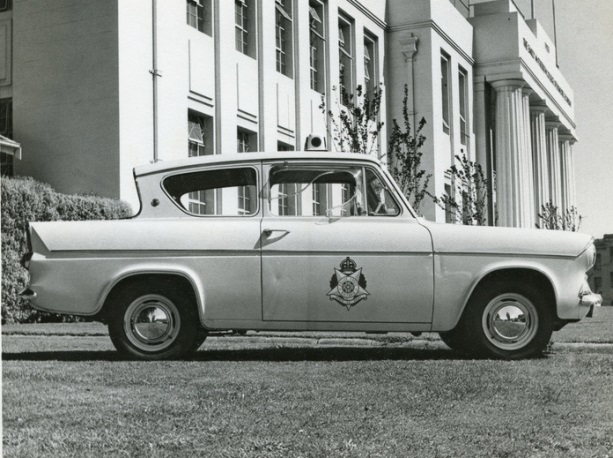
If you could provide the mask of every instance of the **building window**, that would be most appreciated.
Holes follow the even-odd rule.
[[[187,24],[192,27],[208,35],[212,36],[212,11],[211,0],[186,0],[186,4]]]
[[[193,157],[214,154],[212,136],[212,122],[211,118],[199,114],[191,111],[188,114],[188,156]]]
[[[610,246],[609,249],[609,262],[613,264],[613,246]]]
[[[255,6],[253,0],[235,0],[235,46],[237,51],[255,58]]]
[[[294,146],[283,142],[278,142],[277,147],[277,151],[281,152],[282,151],[293,151],[295,150]]]
[[[12,139],[13,135],[12,108],[12,98],[6,98],[4,99],[0,99],[0,135]],[[0,172],[2,176],[13,176],[13,157],[11,154],[1,153]]]
[[[188,114],[188,157],[195,157],[213,154],[212,139],[212,119],[195,112],[190,111]],[[186,198],[185,205],[190,213],[198,215],[207,215],[218,214],[217,200],[219,198],[217,190],[212,189],[195,191],[188,193]]]
[[[374,93],[377,81],[376,51],[377,53],[376,39],[365,32],[364,39],[364,89],[371,98]]]
[[[599,293],[602,291],[602,278],[600,277],[595,277],[593,278],[594,282],[594,292]]]
[[[10,0],[0,0],[0,12],[3,12],[8,11],[12,9],[12,1]]]
[[[594,269],[596,270],[600,270],[601,268],[601,254],[599,253],[596,254],[596,259]]]
[[[468,94],[467,75],[466,71],[460,68],[458,75],[459,87],[459,117],[460,125],[461,145],[468,145],[469,134],[467,128],[468,124],[467,121],[468,117],[467,106]]]
[[[354,80],[353,37],[353,24],[347,17],[339,16],[338,28],[339,40],[339,81],[341,100],[344,104],[348,104],[346,98],[355,91]]]
[[[277,71],[288,77],[292,77],[292,50],[293,46],[292,17],[291,0],[276,0],[276,63]]]
[[[255,133],[245,129],[239,128],[237,132],[237,150],[239,153],[254,152],[257,150],[257,136]]]
[[[319,0],[310,0],[310,12],[309,16],[310,28],[310,83],[311,89],[322,94],[325,94],[325,15],[324,4]]]
[[[240,215],[248,215],[253,214],[256,203],[255,187],[249,186],[242,186],[238,188],[238,211]],[[243,153],[256,151],[256,143],[257,139],[256,134],[247,130],[239,128],[237,134],[237,149],[238,153]]]
[[[442,107],[443,129],[445,133],[449,134],[450,130],[449,123],[450,98],[449,75],[449,67],[450,69],[449,61],[450,57],[445,54],[442,54],[440,63],[441,69],[441,85]]]
[[[278,216],[294,216],[301,215],[300,204],[300,183],[280,183],[278,190]]]
[[[454,216],[455,216],[449,199],[446,199],[444,203],[445,219],[445,223],[454,223]],[[444,185],[445,195],[451,197],[452,195],[451,190],[451,186],[450,184],[446,184]]]

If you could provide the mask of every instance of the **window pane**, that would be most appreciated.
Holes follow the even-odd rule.
[[[362,186],[362,168],[327,169],[315,167],[301,167],[297,168],[275,167],[270,172],[269,207],[272,214],[278,216],[357,216],[364,215],[363,194],[360,190]]]
[[[172,199],[182,208],[188,212],[197,215],[236,216],[249,216],[256,213],[258,197],[256,185],[256,171],[251,168],[237,168],[235,169],[214,170],[186,173],[169,177],[164,180],[164,187]]]
[[[449,62],[447,57],[443,55],[441,58],[441,84],[442,108],[443,126],[443,130],[447,133],[449,133]]]
[[[400,214],[400,208],[385,183],[373,170],[366,168],[366,195],[368,214],[370,216],[396,216]]]

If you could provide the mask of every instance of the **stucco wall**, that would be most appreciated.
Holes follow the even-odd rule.
[[[117,27],[117,1],[107,0],[102,2],[77,0],[55,0],[51,2],[39,0],[14,0],[13,5],[13,61],[14,67],[13,96],[14,136],[23,145],[23,159],[15,163],[15,175],[31,175],[54,186],[58,191],[72,193],[94,193],[111,197],[119,197],[119,157]]]

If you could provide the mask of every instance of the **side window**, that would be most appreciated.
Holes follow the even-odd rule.
[[[195,215],[222,216],[250,216],[257,213],[257,175],[254,168],[245,167],[232,169],[193,172],[170,176],[164,180],[163,185],[170,197],[183,209],[189,213]]]
[[[369,216],[396,216],[400,214],[400,208],[384,181],[372,170],[370,168],[366,168],[366,192],[367,210]]]
[[[362,188],[363,184],[363,173],[361,167],[345,167],[341,168],[319,167],[297,167],[277,166],[270,170],[268,200],[271,214],[277,216],[325,216],[330,217],[353,216],[360,216],[365,214]]]

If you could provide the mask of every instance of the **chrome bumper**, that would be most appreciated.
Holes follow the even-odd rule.
[[[603,305],[602,304],[602,296],[599,294],[593,293],[590,293],[583,295],[580,300],[580,305],[594,307]]]

